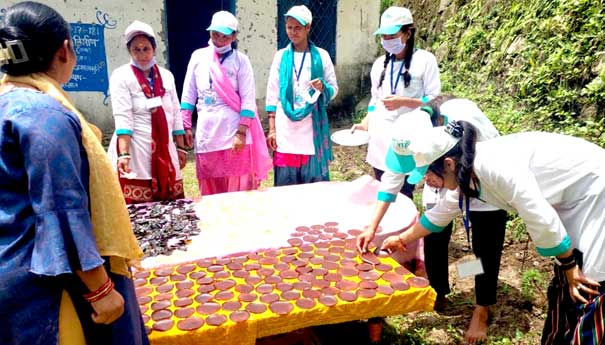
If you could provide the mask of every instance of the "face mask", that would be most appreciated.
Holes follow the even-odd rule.
[[[401,37],[386,40],[382,38],[381,39],[381,43],[383,47],[388,53],[396,55],[400,53],[404,50],[405,46],[405,43],[401,42]]]
[[[157,63],[156,59],[154,56],[147,65],[140,65],[131,58],[131,64],[140,69],[143,71],[149,70],[154,65]]]
[[[218,47],[214,46],[214,50],[219,54],[224,54],[228,52],[232,49],[231,44],[227,44],[227,45],[220,47]]]

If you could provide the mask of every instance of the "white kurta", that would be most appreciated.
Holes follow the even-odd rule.
[[[605,207],[605,150],[582,139],[550,133],[531,132],[504,136],[477,144],[474,171],[480,182],[480,197],[490,204],[509,211],[516,211],[524,221],[528,231],[539,252],[544,255],[558,255],[564,252],[566,238],[570,239],[572,248],[577,248],[584,253],[584,274],[597,281],[605,280]],[[442,227],[448,224],[459,212],[457,191],[448,191],[446,197],[422,216],[421,223],[430,229],[431,225]]]
[[[233,145],[233,139],[240,124],[240,114],[225,103],[218,95],[211,84],[210,71],[210,64],[214,58],[214,48],[211,46],[194,51],[188,65],[183,87],[182,102],[197,106],[198,118],[195,136],[195,153],[204,153],[231,149]],[[256,100],[253,70],[249,58],[238,50],[234,50],[231,54],[224,59],[221,65],[235,91],[239,94],[241,101],[241,109],[256,112]],[[251,136],[246,135],[246,144],[251,144]],[[214,100],[213,104],[206,102],[207,96]]]
[[[117,159],[117,131],[124,130],[131,132],[130,154],[131,156],[130,167],[136,175],[136,179],[142,179],[147,180],[152,178],[151,171],[151,145],[152,141],[151,134],[151,112],[145,108],[146,98],[132,69],[130,64],[125,64],[113,71],[110,80],[110,89],[112,109],[115,121],[116,131],[112,137],[108,150],[108,155],[116,169]],[[176,91],[174,77],[171,72],[159,66],[159,68],[164,88],[166,92],[162,98],[162,103],[168,127],[169,145],[169,150],[172,163],[176,171],[176,179],[182,179],[181,175],[176,147],[173,141],[173,131],[183,131],[183,123],[180,113],[180,105]]]
[[[396,120],[402,115],[415,108],[402,107],[394,111],[388,111],[384,106],[381,99],[391,94],[391,64],[393,68],[392,84],[396,95],[418,99],[426,96],[431,99],[439,95],[441,90],[438,65],[435,57],[432,53],[418,48],[413,54],[409,71],[411,78],[410,85],[406,88],[404,84],[403,76],[399,76],[399,82],[395,83],[404,60],[389,63],[385,70],[384,66],[385,56],[379,57],[374,63],[371,70],[371,98],[368,108],[370,141],[368,147],[367,162],[372,166],[383,171],[386,171],[385,158],[390,140],[390,132]],[[383,69],[386,73],[381,87],[378,87]],[[402,73],[406,69],[403,66]]]
[[[494,138],[499,136],[498,131],[484,113],[478,107],[475,103],[467,99],[452,99],[442,104],[441,107],[443,111],[441,115],[445,118],[444,125],[451,121],[466,121],[473,125],[477,130],[478,135],[477,140],[482,141]],[[405,179],[405,175],[392,172],[387,168],[383,175],[379,190],[395,197],[403,185]],[[425,208],[431,208],[443,197],[444,191],[436,190],[425,184],[422,201]],[[475,211],[489,211],[498,210],[496,208],[481,201],[482,200],[472,199],[470,205],[470,210]],[[398,121],[405,121],[407,117],[402,117]],[[426,113],[427,117],[431,115]]]
[[[284,113],[279,97],[280,90],[279,87],[280,66],[283,53],[287,47],[276,52],[272,63],[268,80],[266,100],[267,106],[276,106],[276,116],[275,120],[276,132],[277,152],[284,153],[311,155],[315,155],[315,149],[313,141],[313,127],[311,114],[300,121],[291,121]],[[294,63],[292,76],[293,80],[293,91],[296,95],[297,86],[302,89],[307,87],[311,78],[311,57],[310,52],[307,52],[298,80],[296,76],[303,62],[303,52],[294,52]],[[338,86],[335,72],[333,64],[329,55],[324,49],[317,47],[322,60],[323,70],[323,79],[333,88],[334,92],[332,99],[338,94]],[[304,99],[294,103],[294,109],[303,108],[306,104]]]

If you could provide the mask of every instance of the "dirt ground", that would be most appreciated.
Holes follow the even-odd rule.
[[[492,316],[488,331],[488,344],[539,344],[546,311],[546,288],[551,277],[552,265],[550,261],[539,256],[525,233],[507,229],[507,233],[499,277],[498,304],[491,308]],[[458,279],[455,266],[457,262],[475,258],[468,247],[464,229],[459,220],[449,248],[450,282],[452,293],[448,295],[449,305],[443,313],[431,312],[397,316],[387,318],[382,337],[382,344],[460,344],[471,317],[474,306],[474,278]],[[371,174],[371,168],[364,162],[366,147],[343,147],[335,145],[334,148],[335,160],[332,164],[333,179],[352,180],[364,174]],[[363,321],[337,325],[317,327],[314,330],[324,344],[367,344],[367,324]],[[417,187],[416,196],[422,195]]]

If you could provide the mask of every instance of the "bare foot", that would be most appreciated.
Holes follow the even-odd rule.
[[[479,306],[479,305],[475,307],[469,327],[465,334],[464,339],[465,344],[477,344],[483,341],[487,340],[487,333],[489,314],[489,307],[485,306]]]

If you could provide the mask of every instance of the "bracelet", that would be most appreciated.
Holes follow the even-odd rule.
[[[237,129],[236,134],[246,136],[247,132],[246,134],[246,131],[242,131],[238,130]]]
[[[96,290],[87,294],[83,295],[84,299],[90,303],[95,302],[103,298],[109,294],[114,288],[114,284],[112,280],[108,277],[107,281]]]
[[[177,150],[180,150],[188,152],[190,151],[190,149],[186,147],[178,145],[176,145]]]
[[[122,153],[117,153],[119,154],[116,156],[121,157],[127,156],[130,157],[130,156],[129,152],[120,152]]]
[[[268,114],[267,116],[269,119],[277,117],[273,114]]]
[[[177,146],[177,151],[183,153],[187,155],[188,153],[188,151],[184,149],[182,149],[178,147]]]
[[[567,264],[557,266],[562,270],[567,271],[576,267],[577,265],[577,264],[574,260],[574,262]]]
[[[120,154],[122,155],[118,155],[118,160],[125,159],[129,159],[131,158],[130,154]]]

